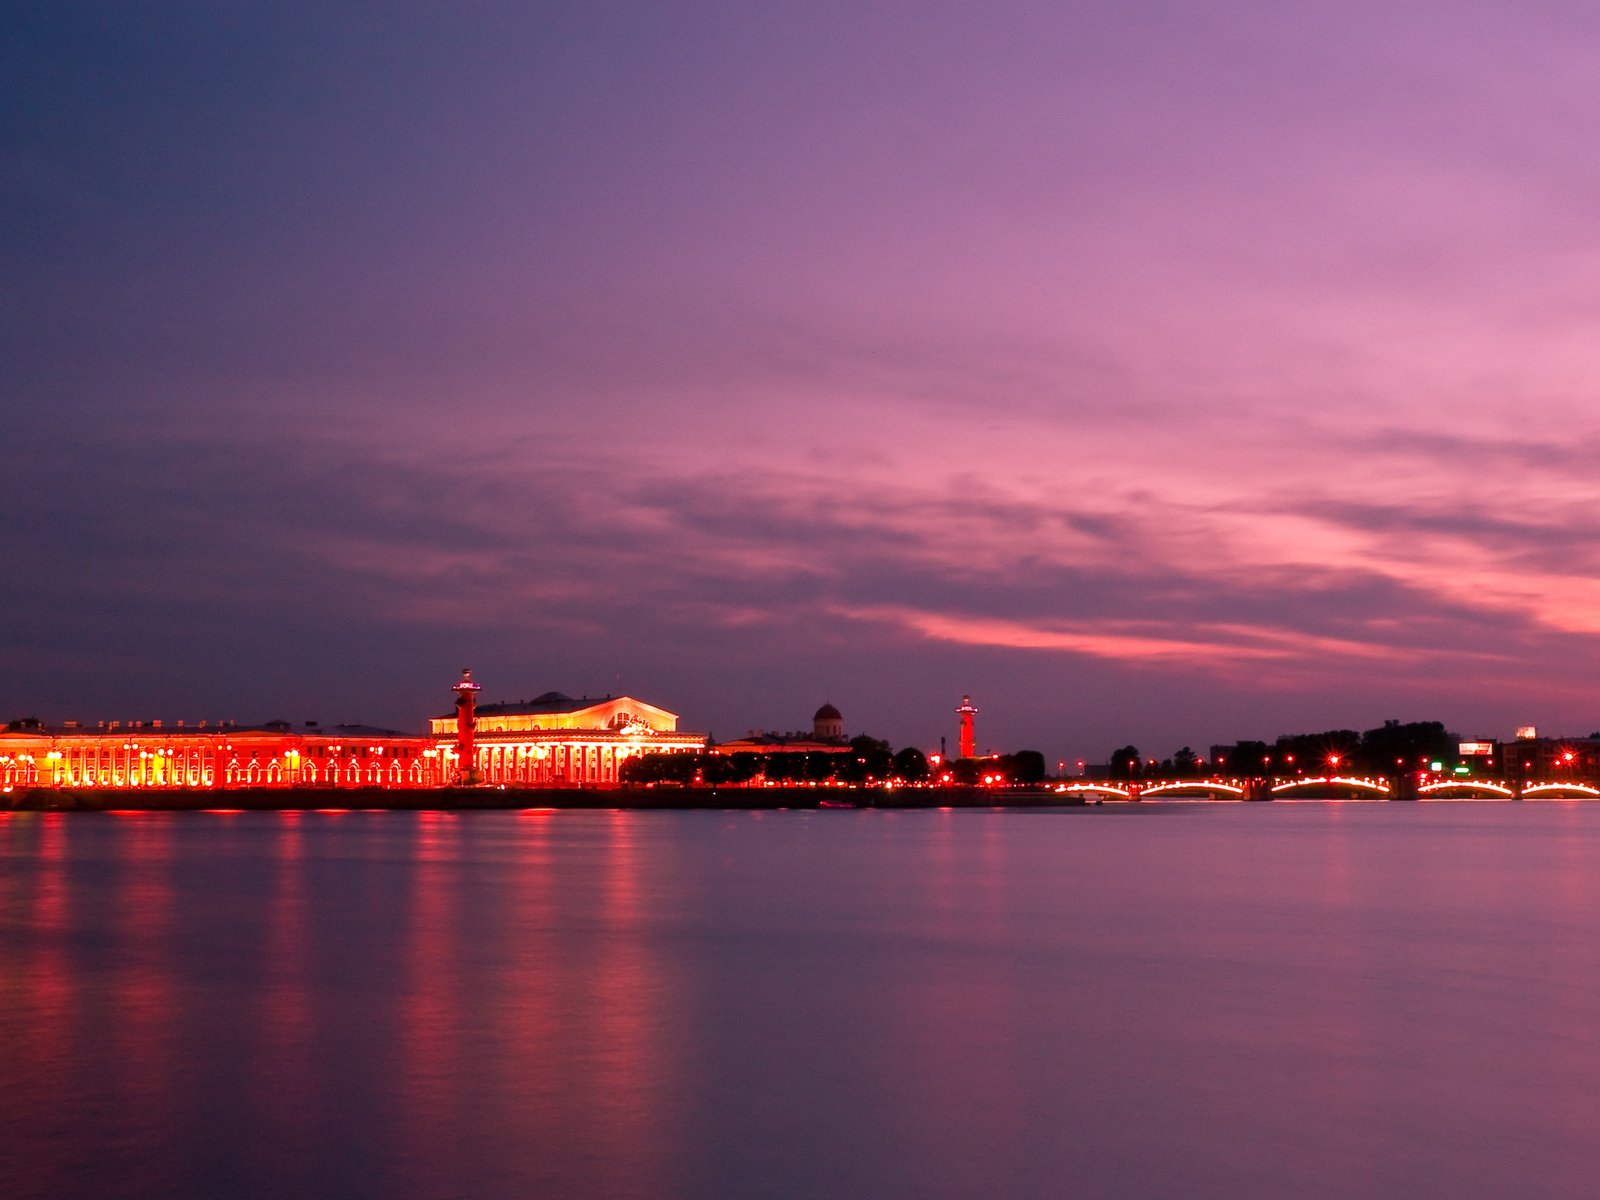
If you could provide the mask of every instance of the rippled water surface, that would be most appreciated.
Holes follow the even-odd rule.
[[[1600,804],[1154,806],[1055,813],[951,812],[0,815],[0,1176],[4,1196],[685,1197],[1584,1197],[1600,1182]]]

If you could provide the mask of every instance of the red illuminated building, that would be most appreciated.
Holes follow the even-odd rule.
[[[92,728],[71,721],[56,729],[26,719],[0,730],[0,791],[28,788],[433,788],[474,785],[615,786],[621,764],[637,753],[703,750],[704,735],[677,732],[678,715],[629,697],[576,701],[555,692],[521,704],[476,705],[478,686],[464,670],[452,715],[431,719],[429,733],[411,734],[359,725],[325,726],[274,721],[258,725],[148,721],[102,722]]]
[[[358,725],[293,727],[283,720],[245,726],[230,723],[165,726],[162,721],[111,722],[90,729],[70,724],[57,730],[19,721],[0,735],[0,787],[290,787],[300,785],[326,787],[438,787],[448,782],[437,739]]]

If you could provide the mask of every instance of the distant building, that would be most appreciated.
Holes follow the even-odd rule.
[[[1497,743],[1492,761],[1500,765],[1502,773],[1554,780],[1567,776],[1600,776],[1600,737],[1591,735],[1587,737],[1568,738],[1546,737],[1519,737],[1511,742]]]
[[[17,722],[0,734],[0,787],[128,787],[179,788],[327,786],[342,787],[431,787],[449,782],[438,739],[360,725],[321,726],[313,722],[298,728],[283,720],[256,725],[111,721],[91,729],[71,724],[56,730],[33,722]]]
[[[820,742],[844,742],[844,724],[841,712],[830,703],[825,703],[813,716],[813,738]]]
[[[295,725],[283,720],[254,725],[102,721],[92,729],[71,722],[57,729],[32,720],[15,721],[0,731],[0,792],[21,787],[116,788],[341,787],[429,788],[469,782],[542,786],[614,786],[622,763],[638,753],[698,751],[704,748],[704,735],[677,731],[678,715],[631,697],[577,700],[552,691],[528,702],[466,705],[467,738],[460,737],[459,712],[431,719],[428,733],[418,735],[360,725]],[[457,693],[477,691],[466,672]],[[473,762],[465,767],[458,759],[463,745]]]
[[[729,754],[744,752],[764,754],[785,753],[842,753],[850,751],[850,747],[844,736],[844,722],[841,712],[830,703],[826,703],[814,713],[811,732],[799,731],[784,733],[772,731],[751,730],[745,738],[719,743],[714,748],[718,753]]]
[[[677,732],[678,715],[629,696],[575,699],[558,692],[547,692],[530,701],[477,705],[474,750],[477,777],[486,784],[610,786],[618,783],[621,764],[638,753],[699,751],[705,748],[705,735]],[[432,734],[453,744],[458,716],[453,713],[431,719]]]

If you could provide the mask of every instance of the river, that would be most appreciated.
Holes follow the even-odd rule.
[[[0,1172],[6,1197],[906,1197],[1527,1198],[1592,1196],[1600,1172],[1600,803],[1368,804],[1119,805],[1068,811],[973,811],[8,814],[0,817]]]

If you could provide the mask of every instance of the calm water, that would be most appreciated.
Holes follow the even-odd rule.
[[[1600,1184],[1600,804],[1178,806],[1043,813],[938,812],[15,815],[0,817],[0,1180],[4,1196],[683,1197],[1581,1197]]]

